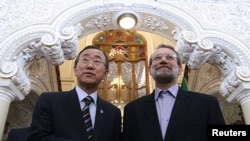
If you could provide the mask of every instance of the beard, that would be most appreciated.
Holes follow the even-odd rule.
[[[174,81],[175,79],[174,75],[170,74],[165,74],[157,75],[157,73],[154,77],[154,80],[158,83],[160,84],[165,83],[170,83]]]
[[[170,83],[176,81],[178,78],[178,74],[174,72],[172,72],[174,71],[170,69],[166,71],[158,70],[158,71],[156,70],[153,76],[153,78],[157,83],[162,84]]]

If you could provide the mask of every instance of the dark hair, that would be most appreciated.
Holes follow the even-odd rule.
[[[179,66],[182,65],[182,56],[177,52],[173,46],[168,45],[164,44],[161,44],[157,46],[156,50],[160,48],[166,48],[170,49],[176,53],[177,57],[177,63]],[[154,54],[153,53],[150,57],[149,61],[149,65],[153,64],[152,63],[152,59]]]
[[[105,60],[104,65],[107,71],[109,68],[109,63],[108,58],[105,52],[103,52],[100,48],[100,47],[93,45],[89,45],[85,47],[79,52],[77,57],[76,57],[74,65],[76,66],[79,61],[80,56],[82,53],[83,52],[88,49],[96,49],[101,51],[105,57]]]

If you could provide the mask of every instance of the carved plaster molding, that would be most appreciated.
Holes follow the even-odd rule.
[[[203,64],[207,62],[216,64],[222,67],[224,66],[226,61],[227,55],[220,47],[216,46],[215,46],[213,42],[207,38],[201,38],[196,36],[194,32],[188,31],[181,31],[177,29],[173,31],[174,37],[177,41],[176,48],[181,54],[183,57],[183,63],[187,64],[187,66],[191,69],[199,69]]]
[[[10,103],[14,100],[15,100],[15,94],[13,94],[13,92],[8,90],[11,90],[9,88],[7,89],[2,89],[1,87],[0,92],[0,99],[6,101]]]
[[[223,46],[213,43],[213,38],[209,39],[208,37],[204,38],[205,37],[195,35],[195,33],[190,31],[182,31],[179,29],[173,30],[174,37],[177,41],[176,49],[178,50],[183,57],[183,60],[187,65],[190,69],[198,69],[206,62],[217,65],[225,75],[225,79],[221,82],[220,89],[220,94],[228,100],[229,102],[237,100],[236,96],[242,94],[242,92],[250,88],[246,87],[241,86],[248,86],[248,83],[250,83],[250,69],[247,67],[242,65],[236,60],[231,59],[235,57],[227,53],[227,50],[224,49]],[[240,101],[242,101],[242,97],[241,99]],[[243,97],[245,96],[240,96]]]
[[[30,45],[22,50],[18,55],[13,58],[11,58],[12,62],[6,60],[9,58],[5,56],[6,62],[2,58],[0,73],[0,78],[4,79],[8,79],[10,80],[4,83],[13,83],[14,85],[9,84],[9,85],[5,84],[6,87],[11,86],[13,90],[13,86],[17,86],[14,94],[16,95],[18,100],[22,100],[31,90],[31,83],[26,73],[30,72],[25,69],[29,67],[28,64],[33,61],[31,60],[45,58],[49,61],[54,65],[59,65],[63,63],[65,59],[73,59],[76,57],[78,48],[78,39],[82,32],[83,27],[79,24],[75,26],[66,27],[61,30],[61,32],[50,32],[41,36],[40,40],[30,41]],[[7,55],[12,55],[10,54],[4,54]],[[49,29],[45,31],[50,31]]]
[[[34,59],[40,59],[44,57],[53,64],[55,65],[59,65],[63,63],[65,58],[66,59],[73,59],[75,58],[77,54],[78,44],[78,37],[81,35],[82,31],[82,25],[78,25],[74,27],[67,27],[63,28],[61,34],[55,34],[57,33],[51,34],[46,34],[42,36],[40,41],[35,41],[31,42],[29,48],[25,48],[19,56],[20,57],[24,59],[22,60],[29,61],[30,61]]]
[[[177,41],[176,48],[181,54],[183,57],[183,63],[187,64],[189,68],[194,69],[199,69],[205,62],[212,64],[217,65],[223,73],[223,74],[227,75],[232,72],[235,68],[235,67],[243,65],[246,66],[248,65],[250,60],[249,59],[248,51],[249,51],[246,47],[239,42],[232,42],[233,38],[225,38],[222,34],[221,36],[217,34],[199,34],[199,35],[191,31],[187,31],[183,30],[177,28],[177,29],[173,30],[174,39]],[[238,43],[240,44],[235,44]],[[240,48],[238,47],[241,46]],[[238,48],[240,49],[235,49]]]
[[[248,102],[250,102],[250,92],[248,88],[248,91],[244,93],[242,93],[236,97],[237,104],[238,103],[242,105]]]
[[[0,53],[0,58],[2,58],[0,64],[3,68],[5,66],[5,62],[10,62],[17,65],[16,66],[20,70],[15,73],[10,73],[0,72],[3,78],[12,80],[16,85],[17,89],[19,89],[20,93],[24,96],[28,94],[30,90],[30,81],[25,73],[28,73],[29,66],[32,62],[32,60],[37,59],[45,58],[53,64],[56,65],[60,65],[66,59],[72,59],[76,57],[78,39],[80,36],[84,36],[97,31],[108,29],[114,29],[115,25],[112,21],[116,20],[114,15],[118,13],[122,10],[126,10],[128,5],[120,4],[115,6],[110,5],[113,12],[106,11],[106,6],[97,4],[93,2],[88,5],[84,4],[80,4],[65,11],[55,19],[54,18],[53,23],[48,25],[44,24],[39,24],[21,29],[10,36],[0,43],[1,48]],[[171,12],[165,11],[164,13],[161,11],[154,16],[150,16],[151,19],[156,19],[162,23],[159,25],[155,22],[150,22],[147,17],[147,12],[143,14],[145,23],[139,23],[146,25],[150,23],[150,31],[163,32],[165,36],[169,35],[165,33],[169,26],[172,28],[176,26],[168,21],[172,19],[176,22],[176,18],[183,23],[183,19],[189,19],[187,17],[179,19],[170,14]],[[141,7],[128,7],[137,14],[141,15],[142,13],[136,11],[146,10],[149,13],[156,10],[150,5],[144,5]],[[89,26],[94,22],[95,23],[94,27]],[[168,15],[168,19],[167,21],[164,16]],[[194,29],[190,26],[185,26],[190,29]],[[145,29],[148,29],[148,26],[144,26]],[[171,32],[171,29],[166,32]]]
[[[207,61],[213,54],[219,50],[218,48],[214,47],[214,44],[208,39],[201,40],[195,39],[193,39],[193,35],[195,34],[189,31],[184,31],[181,33],[176,33],[181,31],[177,31],[173,31],[174,34],[179,34],[181,37],[178,38],[176,47],[178,51],[182,54],[183,54],[184,61],[190,69],[197,69],[201,67],[201,65],[202,65],[207,62]]]
[[[246,90],[247,91],[249,92],[250,88],[250,70],[248,67],[244,66],[239,66],[226,77],[222,82],[220,86],[220,94],[225,97],[226,97],[229,102],[237,100],[242,102],[242,98],[240,97],[245,97],[241,95],[246,94]]]
[[[248,66],[250,61],[250,52],[248,48],[245,44],[226,34],[219,33],[214,30],[207,30],[202,27],[199,20],[194,18],[193,16],[177,7],[170,4],[164,1],[154,1],[153,4],[150,0],[141,2],[135,1],[131,1],[128,5],[124,0],[123,2],[111,1],[102,1],[90,0],[92,1],[76,2],[77,4],[64,9],[49,20],[52,23],[33,22],[37,25],[31,25],[23,24],[27,26],[16,31],[5,38],[0,43],[0,59],[1,57],[0,66],[4,66],[4,62],[10,62],[14,63],[23,71],[18,71],[18,73],[6,74],[2,71],[0,73],[4,79],[12,77],[20,92],[24,92],[24,96],[30,88],[23,88],[20,82],[27,82],[26,69],[28,69],[28,64],[33,61],[31,60],[45,58],[53,64],[56,65],[60,65],[66,59],[73,59],[76,55],[78,37],[88,35],[91,33],[98,32],[104,30],[114,29],[119,28],[113,23],[116,19],[115,15],[121,11],[125,10],[130,10],[139,15],[139,19],[141,22],[136,26],[135,30],[144,31],[160,35],[174,41],[177,41],[177,45],[185,60],[191,68],[196,69],[206,62],[212,63],[219,66],[222,72],[226,75],[233,71],[235,66]],[[175,31],[179,28],[179,32]]]
[[[24,99],[24,96],[15,85],[12,81],[8,80],[1,80],[0,83],[0,99],[4,100],[8,102],[12,102],[12,101],[17,99],[20,100]]]
[[[4,36],[14,32],[18,29],[20,29],[39,23],[45,23],[49,24],[53,21],[55,17],[61,17],[57,16],[64,11],[68,11],[63,14],[66,18],[75,11],[75,15],[89,15],[95,11],[100,10],[100,12],[102,8],[108,9],[110,11],[117,11],[113,9],[116,8],[138,9],[134,11],[149,11],[144,9],[152,8],[152,11],[146,13],[155,13],[152,15],[159,15],[161,14],[160,10],[165,11],[169,9],[168,13],[163,12],[162,15],[172,15],[176,13],[177,18],[181,13],[177,11],[183,11],[187,14],[183,17],[193,17],[190,22],[192,25],[195,18],[203,27],[207,27],[207,29],[212,29],[226,33],[230,35],[235,36],[245,42],[246,44],[250,42],[249,27],[249,5],[250,3],[246,1],[228,0],[221,1],[219,2],[215,0],[214,1],[176,0],[156,0],[146,0],[142,1],[134,0],[125,1],[115,0],[90,0],[86,1],[79,0],[65,1],[55,0],[51,1],[49,0],[45,0],[42,2],[36,2],[33,0],[29,1],[16,3],[15,1],[6,1],[2,2],[0,7],[1,11],[0,18],[1,23],[0,30],[0,40],[4,39]],[[71,9],[78,6],[83,10],[73,10]],[[83,13],[81,14],[77,13],[78,11]],[[178,24],[182,26],[185,24]],[[76,23],[74,20],[72,23]],[[181,23],[180,21],[175,23]]]
[[[0,77],[5,78],[9,78],[15,75],[15,73],[16,75],[19,69],[17,64],[13,62],[3,62],[1,66]]]
[[[3,62],[1,66],[0,77],[4,78],[3,79],[2,81],[4,81],[4,79],[9,79],[13,81],[6,81],[3,83],[2,84],[6,86],[12,86],[12,88],[14,83],[15,85],[19,91],[15,90],[16,92],[20,92],[24,94],[24,96],[28,94],[30,90],[30,84],[29,80],[24,72],[24,69],[19,67],[18,64],[17,64],[13,62]],[[8,85],[5,83],[11,83],[9,82],[13,82],[13,84]],[[20,99],[24,98],[21,96],[19,96]],[[19,93],[16,94],[19,95]]]

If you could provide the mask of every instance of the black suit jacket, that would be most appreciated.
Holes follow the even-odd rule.
[[[7,140],[5,141],[27,141],[28,129],[28,127],[25,127],[21,128],[12,128],[8,134]]]
[[[45,93],[41,94],[38,100],[34,110],[31,126],[29,132],[28,141],[87,141],[87,137],[81,110],[78,97],[74,88],[73,90],[66,92],[57,92]],[[103,100],[99,97],[97,97],[97,105],[95,122],[94,129],[93,141],[119,141],[121,132],[121,111],[116,107],[110,103]]]
[[[192,92],[187,92],[179,89],[170,119],[164,141],[208,141],[208,125],[217,124],[225,124],[225,123],[219,104],[217,100],[214,96]],[[156,106],[153,92],[151,94],[138,99],[126,105],[124,111],[124,127],[122,135],[122,141],[163,141],[161,131],[157,114]]]

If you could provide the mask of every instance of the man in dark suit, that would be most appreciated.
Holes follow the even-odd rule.
[[[8,134],[7,140],[5,141],[27,141],[28,129],[28,127],[25,127],[21,128],[12,128]]]
[[[108,76],[108,59],[105,53],[96,46],[88,46],[79,52],[79,53],[75,61],[74,68],[74,72],[77,79],[77,86],[72,90],[65,92],[48,92],[41,94],[36,104],[33,114],[31,126],[29,132],[28,141],[90,141],[119,141],[121,133],[121,111],[115,106],[110,103],[103,100],[98,96],[97,91],[99,83]],[[89,106],[89,110],[91,119],[91,128],[85,126],[82,110],[86,104],[83,101],[86,96],[91,96],[92,101]],[[87,129],[93,131],[93,135],[88,136]],[[88,137],[92,137],[92,139],[88,139]]]
[[[149,95],[140,98],[127,104],[124,109],[123,129],[122,136],[122,141],[208,141],[208,129],[209,125],[224,125],[225,123],[218,101],[215,97],[210,95],[187,91],[182,90],[177,83],[178,75],[182,74],[182,61],[180,56],[172,46],[160,44],[150,58],[149,65],[150,74],[155,81],[155,90]]]

